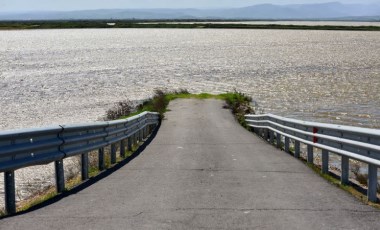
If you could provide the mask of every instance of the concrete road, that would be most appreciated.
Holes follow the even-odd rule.
[[[299,161],[267,144],[238,125],[228,110],[222,109],[223,102],[214,100],[175,100],[170,105],[170,109],[155,139],[138,157],[106,178],[79,192],[38,210],[18,216],[0,220],[0,229],[144,229],[362,229],[380,229],[380,212],[361,203],[345,192],[331,185]]]

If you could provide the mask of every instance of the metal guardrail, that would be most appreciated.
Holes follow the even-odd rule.
[[[121,157],[125,157],[126,148],[125,141],[128,140],[127,149],[132,151],[132,145],[140,141],[149,135],[159,123],[160,118],[158,113],[145,112],[127,119],[107,122],[100,122],[76,125],[66,125],[43,128],[6,131],[0,132],[0,172],[4,172],[5,194],[5,206],[7,214],[14,214],[16,211],[15,188],[15,170],[35,165],[40,165],[55,162],[55,169],[57,192],[62,193],[65,189],[65,185],[63,165],[63,159],[81,154],[81,164],[82,180],[87,180],[89,176],[88,153],[98,149],[98,154],[99,170],[105,170],[104,153],[104,148],[111,145],[111,164],[116,163],[116,144],[120,143],[120,153]]]
[[[284,145],[285,152],[290,153],[290,140],[294,140],[294,157],[300,158],[300,143],[307,144],[307,163],[314,163],[314,148],[322,149],[322,173],[329,173],[329,152],[337,154],[341,156],[341,184],[349,184],[349,159],[354,159],[368,164],[368,188],[367,192],[368,200],[373,202],[377,202],[377,170],[380,165],[380,130],[337,125],[303,121],[294,119],[285,118],[270,114],[263,115],[246,115],[245,118],[247,125],[253,128],[256,133],[273,144],[275,139],[278,148]],[[281,142],[284,138],[284,143]]]

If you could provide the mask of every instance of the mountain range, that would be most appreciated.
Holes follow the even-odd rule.
[[[233,19],[237,20],[242,19],[276,20],[283,19],[287,20],[292,19],[327,19],[354,18],[359,19],[369,17],[379,19],[380,13],[380,4],[344,4],[337,2],[329,2],[331,3],[311,4],[295,4],[285,5],[263,4],[238,8],[218,9],[106,9],[92,10],[70,11],[52,11],[30,12],[0,12],[0,20],[85,20],[108,19],[145,19],[149,20],[156,19],[224,19]]]

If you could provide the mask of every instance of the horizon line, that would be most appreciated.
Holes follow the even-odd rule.
[[[263,3],[243,6],[229,7],[173,7],[175,8],[167,7],[160,7],[146,8],[142,7],[120,8],[98,8],[90,9],[92,8],[76,9],[72,9],[60,10],[56,9],[46,10],[24,10],[16,11],[12,10],[8,11],[2,11],[0,8],[0,13],[9,13],[7,14],[16,13],[38,13],[61,12],[70,12],[89,11],[112,10],[214,10],[233,9],[237,9],[255,6],[266,5],[280,6],[301,5],[321,5],[334,3],[338,3],[344,5],[380,5],[375,3],[343,3],[339,1],[332,1],[328,2],[320,3],[315,2],[309,3],[299,3],[293,4],[289,3],[285,4]]]

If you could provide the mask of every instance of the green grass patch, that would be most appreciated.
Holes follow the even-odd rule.
[[[380,209],[380,204],[371,202],[369,201],[368,200],[367,196],[363,194],[357,190],[353,187],[349,185],[347,185],[341,184],[340,180],[339,180],[332,176],[328,174],[325,174],[321,172],[321,168],[315,165],[310,163],[306,163],[308,167],[309,167],[316,173],[326,180],[331,184],[347,192],[352,195],[359,200],[365,204],[366,204],[375,208]]]
[[[304,162],[304,163],[316,173],[327,181],[331,184],[347,192],[365,204],[371,206],[375,208],[380,209],[380,204],[369,201],[367,196],[356,189],[353,187],[354,186],[341,184],[341,181],[335,177],[329,174],[326,174],[321,171],[321,166],[310,163],[308,163],[305,158],[300,158],[298,159]],[[295,153],[294,148],[291,148],[290,152],[293,156]]]
[[[17,205],[17,212],[25,211],[29,209],[34,206],[39,204],[56,196],[57,195],[56,188],[54,187],[52,187],[36,195],[31,198],[21,202]]]
[[[215,95],[207,93],[193,94],[185,89],[181,89],[176,91],[168,91],[156,90],[154,96],[143,103],[137,106],[134,111],[119,117],[112,117],[115,119],[123,119],[131,117],[146,111],[157,112],[160,114],[161,118],[164,118],[164,114],[169,110],[167,108],[170,102],[177,99],[212,99],[223,100],[227,103],[225,107],[230,109],[239,123],[249,130],[249,128],[246,124],[244,116],[247,114],[254,114],[254,110],[251,106],[252,98],[248,96],[243,93],[237,91],[220,94]],[[113,110],[117,111],[121,111],[124,109],[115,107]],[[115,112],[107,112],[107,114],[115,114]],[[120,102],[115,105],[121,104]]]

